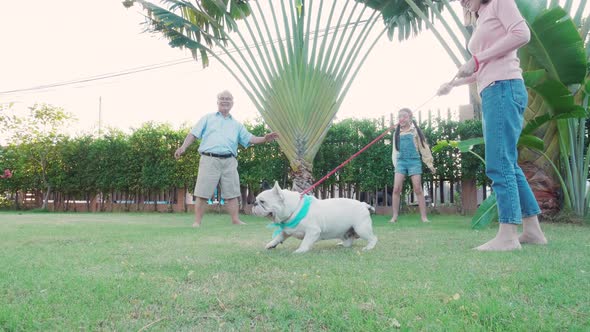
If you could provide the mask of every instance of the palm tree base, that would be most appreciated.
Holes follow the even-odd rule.
[[[307,166],[303,163],[301,163],[297,169],[290,169],[289,176],[292,180],[293,185],[292,189],[293,191],[302,192],[310,187],[311,187],[313,179],[312,170],[311,166]]]

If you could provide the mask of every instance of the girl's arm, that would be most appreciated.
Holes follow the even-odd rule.
[[[397,162],[398,152],[395,146],[395,134],[394,132],[392,139],[392,161],[395,169],[397,166]]]
[[[436,173],[433,165],[433,157],[429,146],[427,142],[424,142],[424,147],[422,144],[419,138],[417,133],[415,133],[414,138],[415,145],[417,146],[423,162],[424,162],[431,171],[432,173]]]

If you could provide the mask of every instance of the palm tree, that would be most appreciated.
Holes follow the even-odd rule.
[[[405,0],[361,1],[283,0],[267,1],[263,9],[261,1],[221,0],[186,1],[182,0],[162,0],[169,8],[164,8],[144,0],[127,0],[123,3],[128,7],[134,2],[141,4],[147,13],[147,19],[152,31],[164,34],[169,40],[171,46],[187,48],[206,66],[211,56],[225,67],[245,91],[270,128],[280,134],[279,144],[290,163],[294,190],[303,191],[311,185],[313,160],[347,92],[371,50],[387,31],[391,39],[396,29],[400,38],[407,38],[420,30],[422,18],[414,14]],[[431,13],[431,8],[438,8],[429,0],[414,6],[423,12]],[[214,48],[220,49],[222,53],[215,53]],[[376,24],[384,22],[384,26]]]
[[[557,6],[548,8],[536,7],[524,2],[520,3],[521,9],[530,25],[534,38],[521,54],[522,67],[525,74],[525,82],[532,92],[530,94],[531,100],[525,116],[532,119],[525,128],[524,133],[533,133],[544,140],[546,148],[543,154],[523,150],[522,157],[532,162],[536,171],[560,180],[564,197],[563,202],[566,209],[572,209],[579,215],[584,215],[585,183],[588,172],[583,170],[584,152],[579,150],[584,146],[584,132],[580,133],[579,128],[584,128],[587,105],[587,95],[581,87],[587,76],[588,55],[584,43],[590,27],[587,23],[583,25],[582,13],[585,7],[585,2],[581,2],[577,10],[573,10],[568,0],[563,9]],[[552,166],[548,164],[548,160],[560,165],[560,171],[554,172]],[[540,190],[549,192],[551,188],[541,186]],[[559,39],[559,46],[554,42]],[[577,13],[571,16],[568,12]]]

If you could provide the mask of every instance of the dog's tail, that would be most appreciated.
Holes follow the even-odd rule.
[[[367,203],[366,202],[362,202],[364,203],[366,208],[368,209],[371,214],[375,214],[376,212],[375,208]]]

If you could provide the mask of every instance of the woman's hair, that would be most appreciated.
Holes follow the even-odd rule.
[[[420,139],[420,141],[423,147],[425,147],[425,142],[424,144],[425,139],[423,134],[413,117],[412,111],[410,109],[406,108],[401,108],[398,113],[403,112],[404,112],[408,113],[417,132]],[[395,130],[395,148],[398,152],[399,150],[399,142],[400,130],[400,126],[399,121],[398,123]]]
[[[471,26],[475,27],[476,23],[476,21],[479,16],[478,12],[472,12],[474,13],[469,13],[469,18],[466,18],[465,21],[466,26]],[[487,4],[492,0],[481,0],[480,5]],[[464,11],[464,15],[467,15],[465,13]]]

